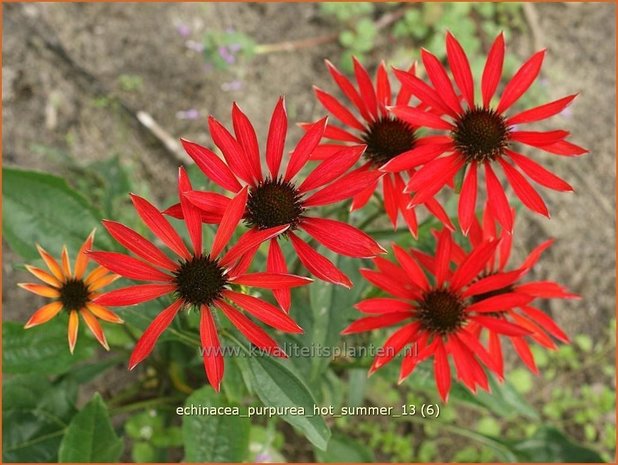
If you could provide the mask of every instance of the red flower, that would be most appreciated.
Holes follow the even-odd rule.
[[[497,37],[490,50],[481,80],[482,106],[475,102],[474,83],[468,60],[461,46],[451,34],[447,32],[446,45],[448,62],[456,85],[463,98],[463,103],[443,66],[436,57],[426,50],[421,51],[423,62],[433,88],[408,72],[396,70],[396,74],[404,87],[432,109],[428,112],[398,104],[390,109],[395,116],[415,126],[430,128],[443,133],[434,137],[429,145],[414,150],[395,159],[382,169],[389,171],[394,164],[396,169],[422,167],[412,176],[405,190],[414,193],[410,206],[425,202],[436,194],[464,166],[468,166],[459,200],[459,220],[463,231],[466,235],[472,223],[476,204],[478,170],[481,166],[485,172],[486,194],[493,214],[504,228],[511,232],[513,224],[511,209],[503,188],[495,172],[495,166],[499,165],[515,193],[528,208],[549,217],[546,204],[523,174],[547,188],[562,191],[573,190],[570,185],[529,158],[513,150],[513,143],[525,144],[553,154],[571,156],[585,154],[586,150],[567,141],[568,131],[558,130],[541,132],[519,130],[518,125],[546,119],[562,111],[577,95],[572,95],[507,117],[507,112],[527,90],[539,74],[545,51],[539,51],[524,63],[505,87],[498,102],[494,104],[492,100],[501,78],[505,47],[502,33]]]
[[[366,299],[355,305],[358,310],[369,315],[352,323],[342,333],[347,334],[378,329],[406,322],[386,340],[381,354],[376,357],[369,372],[373,372],[390,361],[409,344],[413,344],[416,350],[407,350],[403,357],[400,373],[400,383],[410,375],[418,363],[433,356],[436,385],[442,398],[447,401],[451,383],[449,356],[453,359],[458,379],[472,391],[476,391],[477,385],[488,390],[488,379],[483,366],[500,375],[495,359],[479,342],[477,336],[470,328],[473,324],[500,334],[512,336],[525,336],[531,331],[517,324],[488,316],[494,312],[503,311],[519,305],[527,305],[534,297],[510,292],[493,297],[480,296],[478,276],[487,266],[500,242],[494,240],[480,242],[470,253],[466,253],[454,243],[449,230],[443,230],[438,237],[436,255],[430,256],[413,249],[409,252],[393,244],[397,264],[381,258],[374,259],[377,270],[361,269],[363,276],[374,285],[392,296]],[[494,280],[501,279],[508,283],[515,278],[505,273],[496,273]],[[460,263],[456,271],[451,271],[450,266],[453,261]],[[434,278],[430,281],[421,267],[426,268]]]
[[[206,148],[186,140],[182,141],[185,149],[205,175],[224,189],[233,193],[239,192],[244,184],[248,189],[247,207],[242,215],[252,234],[274,227],[285,227],[270,240],[267,262],[268,272],[287,272],[287,265],[278,241],[285,237],[289,239],[301,263],[314,275],[323,280],[348,287],[353,286],[348,277],[298,235],[298,230],[303,230],[319,243],[339,254],[354,257],[372,257],[384,252],[381,246],[365,233],[343,222],[306,215],[309,209],[342,201],[358,193],[379,176],[379,173],[358,170],[344,174],[355,164],[365,148],[361,146],[345,147],[313,169],[302,181],[297,175],[307,163],[323,135],[326,124],[326,117],[312,125],[296,146],[289,158],[284,174],[280,177],[287,127],[287,119],[283,99],[279,99],[272,116],[266,146],[266,162],[269,174],[263,175],[255,130],[248,119],[235,104],[232,113],[235,138],[216,119],[209,117],[210,132],[215,143],[222,151],[225,161]],[[210,192],[191,191],[184,194],[187,199],[202,210],[204,221],[219,222],[229,198]],[[288,289],[278,289],[273,292],[279,304],[288,312],[290,305],[290,294]],[[176,204],[165,212],[180,218],[182,213]],[[245,257],[249,262],[257,249],[257,245]]]
[[[89,260],[87,253],[94,240],[94,230],[81,247],[76,258],[73,272],[72,273],[67,247],[63,248],[60,265],[47,251],[37,245],[38,250],[49,271],[27,265],[26,269],[45,284],[29,283],[19,283],[18,285],[26,290],[35,294],[53,299],[53,301],[38,309],[31,317],[25,325],[26,329],[48,322],[64,309],[68,315],[68,340],[70,352],[73,354],[77,339],[80,315],[90,330],[99,342],[105,349],[110,350],[105,335],[98,319],[108,322],[119,324],[124,322],[116,314],[105,307],[92,302],[101,289],[116,280],[120,276],[110,273],[104,267],[97,267],[85,276]]]
[[[400,211],[412,234],[416,236],[418,227],[415,210],[407,207],[410,197],[403,192],[405,184],[403,175],[415,173],[414,168],[397,169],[390,161],[400,156],[405,157],[410,153],[423,152],[426,157],[436,152],[434,136],[418,137],[417,125],[412,125],[400,118],[391,116],[386,108],[392,104],[390,81],[383,62],[378,66],[375,87],[365,68],[354,58],[354,68],[358,89],[339,71],[328,60],[326,63],[331,75],[351,104],[343,103],[332,95],[314,86],[317,98],[326,110],[342,123],[344,127],[327,124],[324,136],[340,143],[366,144],[367,148],[364,154],[365,162],[360,169],[381,173],[370,185],[353,197],[352,210],[362,208],[378,188],[378,182],[382,181],[383,202],[386,213],[395,228]],[[432,197],[422,203],[446,226],[452,228],[449,217],[439,203]],[[321,144],[313,155],[313,159],[327,159],[342,148],[340,144]],[[396,106],[407,106],[412,95],[408,89],[402,87],[396,98]],[[390,166],[388,174],[379,170],[387,164]],[[356,109],[358,116],[350,111],[350,106]],[[413,75],[415,66],[410,71]]]
[[[235,244],[224,251],[244,213],[248,194],[246,187],[229,202],[208,253],[203,253],[201,212],[182,195],[192,189],[188,176],[181,167],[179,173],[179,195],[186,225],[193,247],[191,252],[178,234],[157,208],[141,197],[132,194],[133,204],[143,222],[179,259],[173,260],[144,237],[124,225],[111,221],[104,221],[104,226],[117,241],[140,258],[113,252],[89,252],[93,259],[103,266],[127,278],[151,283],[127,287],[106,293],[95,299],[98,304],[114,306],[136,305],[168,294],[173,294],[174,302],[159,314],[140,338],[129,360],[130,370],[149,355],[162,332],[168,327],[180,309],[192,307],[200,310],[200,335],[203,348],[206,373],[211,384],[218,392],[223,374],[223,359],[212,309],[219,308],[245,337],[256,346],[277,356],[286,356],[272,337],[246,316],[227,302],[232,302],[263,323],[285,332],[301,333],[302,329],[287,315],[275,306],[252,296],[230,289],[234,284],[272,289],[287,289],[312,282],[308,278],[282,273],[246,273],[247,262],[242,257],[251,249],[288,229],[287,224],[258,231],[250,231],[240,237]]]

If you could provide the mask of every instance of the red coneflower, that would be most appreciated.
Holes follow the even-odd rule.
[[[94,230],[88,237],[79,250],[72,273],[67,247],[63,247],[60,264],[45,250],[37,244],[38,251],[50,272],[37,267],[26,265],[27,270],[46,284],[26,283],[18,283],[19,286],[35,294],[54,299],[51,303],[45,305],[37,310],[31,317],[25,325],[26,329],[45,323],[57,315],[64,309],[68,314],[68,338],[70,353],[74,352],[78,334],[79,314],[90,330],[105,350],[110,350],[104,333],[97,319],[113,323],[124,323],[116,314],[105,307],[93,302],[99,291],[119,277],[101,266],[97,267],[84,278],[89,262],[87,252],[92,245],[94,238]]]
[[[326,124],[326,117],[312,125],[298,143],[291,154],[284,174],[280,175],[287,129],[287,118],[283,99],[279,99],[273,113],[266,145],[266,162],[269,174],[263,175],[255,130],[246,115],[234,104],[232,114],[235,138],[213,117],[209,118],[210,132],[215,143],[222,151],[225,161],[206,148],[186,140],[182,141],[184,148],[205,175],[225,190],[238,193],[244,184],[248,189],[248,199],[243,218],[254,234],[265,229],[286,226],[270,242],[267,261],[267,271],[286,273],[287,266],[278,241],[285,236],[289,239],[301,263],[315,276],[323,280],[348,287],[353,286],[349,278],[297,234],[302,229],[318,242],[336,253],[353,257],[373,257],[385,251],[370,236],[344,222],[306,215],[309,209],[339,202],[355,195],[376,179],[379,173],[357,170],[345,174],[356,162],[363,152],[364,146],[345,147],[319,165],[303,180],[298,179],[298,174],[308,161],[323,135]],[[218,222],[222,211],[229,199],[217,193],[193,191],[184,194],[187,199],[202,210],[204,221]],[[274,292],[278,303],[287,311],[290,306],[290,290],[280,289]],[[183,216],[176,205],[165,211],[175,217]],[[255,253],[254,249],[248,252],[250,257]]]
[[[500,375],[493,357],[479,342],[477,336],[469,329],[472,323],[497,333],[512,336],[523,336],[531,333],[527,328],[504,320],[487,316],[495,312],[504,311],[518,305],[527,305],[534,297],[509,292],[496,296],[481,296],[485,289],[478,290],[484,283],[476,278],[493,257],[498,241],[485,241],[479,244],[469,253],[465,253],[455,244],[449,231],[444,229],[438,236],[436,256],[429,256],[417,250],[406,251],[395,244],[393,248],[397,264],[379,257],[373,260],[378,270],[361,269],[361,273],[369,282],[392,296],[366,299],[356,305],[357,310],[370,315],[354,322],[342,332],[347,334],[383,328],[407,321],[405,325],[392,333],[385,343],[381,354],[375,358],[369,372],[373,372],[390,361],[409,344],[415,344],[416,350],[406,350],[402,360],[399,383],[407,378],[419,362],[433,355],[436,385],[442,398],[446,401],[450,390],[451,378],[449,355],[453,360],[458,378],[472,391],[476,391],[477,385],[488,390],[488,379],[483,366]],[[456,259],[460,263],[455,271],[451,271],[450,264]],[[504,273],[497,273],[495,279],[511,279]],[[434,279],[429,280],[422,267],[428,270]]]
[[[230,289],[234,284],[272,289],[289,288],[308,284],[311,279],[283,273],[246,273],[247,264],[243,256],[261,243],[285,231],[289,225],[277,226],[259,231],[249,231],[224,253],[224,251],[245,211],[248,194],[246,187],[228,203],[208,254],[204,253],[202,245],[202,223],[199,210],[182,195],[193,189],[185,171],[181,168],[179,172],[179,196],[185,222],[192,243],[193,253],[188,249],[180,236],[157,208],[141,197],[132,194],[132,202],[141,219],[157,238],[179,257],[175,262],[148,240],[133,230],[117,222],[104,221],[104,226],[117,241],[140,258],[113,252],[89,252],[93,259],[114,272],[127,278],[153,283],[132,286],[112,291],[97,297],[96,302],[103,305],[118,306],[136,305],[168,294],[173,294],[174,301],[156,317],[140,338],[130,358],[129,365],[131,370],[151,353],[158,338],[182,308],[195,308],[200,310],[200,335],[203,348],[206,373],[211,384],[218,392],[223,374],[223,359],[212,309],[219,308],[239,331],[255,346],[277,356],[285,356],[273,338],[246,316],[226,301],[232,302],[263,323],[286,332],[301,333],[302,329],[287,315],[276,307],[255,297]]]
[[[416,171],[412,168],[395,169],[393,164],[388,173],[380,172],[382,167],[398,156],[405,156],[415,150],[426,150],[421,147],[429,147],[433,153],[437,150],[432,148],[436,138],[432,136],[419,137],[417,127],[398,117],[392,116],[386,108],[392,104],[391,87],[386,67],[382,62],[377,70],[375,87],[366,69],[354,57],[354,69],[358,91],[350,81],[327,60],[326,64],[332,77],[351,104],[344,104],[327,92],[314,86],[315,93],[322,106],[344,125],[344,127],[328,124],[323,135],[339,144],[321,144],[313,155],[313,159],[327,159],[341,149],[341,144],[366,144],[367,148],[364,155],[365,162],[360,169],[381,173],[371,184],[354,196],[351,208],[354,210],[363,207],[378,188],[381,179],[384,207],[394,227],[396,227],[400,211],[412,234],[416,235],[418,227],[415,210],[407,208],[411,197],[403,192],[405,184],[404,176],[412,175]],[[441,205],[432,197],[422,203],[446,226],[452,228],[450,220]],[[407,88],[402,87],[396,97],[396,106],[407,106],[412,95]],[[350,107],[356,108],[358,116],[349,110]],[[414,74],[415,65],[409,71]]]
[[[430,144],[400,156],[385,166],[384,170],[421,167],[411,178],[405,190],[414,193],[410,206],[424,202],[433,197],[464,166],[468,167],[463,183],[459,203],[459,220],[464,233],[468,232],[474,215],[477,190],[477,173],[480,167],[484,169],[487,198],[493,214],[504,228],[511,232],[513,224],[511,209],[503,188],[495,172],[496,164],[500,166],[516,195],[530,210],[550,216],[543,200],[522,173],[543,186],[560,191],[572,191],[570,185],[529,158],[513,150],[513,143],[525,144],[553,154],[571,156],[585,154],[586,150],[567,141],[568,132],[562,130],[544,131],[521,131],[517,125],[546,119],[562,111],[577,95],[573,95],[508,116],[507,112],[527,90],[539,74],[545,51],[539,51],[526,61],[506,85],[498,102],[493,105],[492,100],[501,78],[505,49],[503,33],[497,37],[488,55],[481,81],[482,104],[475,103],[474,82],[468,60],[461,46],[451,34],[447,32],[446,41],[447,58],[456,86],[463,97],[462,101],[440,61],[428,51],[422,50],[423,63],[433,87],[407,72],[399,70],[395,71],[403,86],[420,99],[432,111],[423,111],[403,105],[397,105],[390,110],[396,117],[413,125],[446,132],[442,135],[435,135]]]

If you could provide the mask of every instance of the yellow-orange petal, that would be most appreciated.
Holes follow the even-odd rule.
[[[108,285],[116,280],[120,278],[120,275],[110,273],[101,277],[95,281],[88,285],[89,290],[94,291],[98,290]]]
[[[72,273],[71,272],[71,268],[67,247],[63,246],[61,257],[62,267],[63,272],[66,277],[71,277]]]
[[[93,230],[88,237],[81,247],[79,251],[75,262],[75,266],[74,277],[77,279],[81,279],[86,270],[88,264],[89,258],[86,252],[91,249],[94,240],[95,230]]]
[[[37,244],[36,246],[39,253],[46,264],[48,268],[55,277],[62,282],[66,281],[65,280],[65,276],[63,273],[62,269],[58,263],[47,251]]]
[[[85,308],[81,308],[80,312],[86,324],[90,330],[102,346],[107,350],[109,350],[109,346],[102,328],[95,316],[91,312]]]
[[[51,274],[45,271],[40,268],[29,265],[26,265],[26,269],[32,274],[39,279],[49,285],[60,288],[63,283],[57,279]]]
[[[58,289],[45,285],[33,283],[18,283],[18,286],[33,293],[41,296],[48,297],[56,298],[60,296],[60,293]]]
[[[54,317],[62,310],[63,306],[61,302],[56,301],[43,306],[36,311],[31,317],[25,325],[25,329],[26,329],[45,323],[50,320]]]
[[[106,321],[111,323],[115,323],[119,324],[124,322],[116,313],[110,310],[106,307],[93,303],[87,303],[86,306],[89,311],[97,317],[104,321]]]
[[[71,354],[73,354],[77,339],[78,333],[79,321],[78,312],[74,310],[71,310],[69,315],[68,330],[68,337],[69,347]]]
[[[107,273],[108,271],[107,269],[101,266],[96,267],[91,273],[89,273],[85,280],[85,284],[88,285],[95,281]]]

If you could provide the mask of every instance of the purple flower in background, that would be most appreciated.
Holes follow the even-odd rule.
[[[224,46],[220,46],[218,49],[218,52],[221,57],[227,64],[231,64],[235,63],[236,59],[234,55],[232,54],[228,48]]]
[[[244,84],[240,79],[236,79],[231,81],[222,83],[221,85],[221,89],[226,92],[235,91],[241,90],[244,86]]]
[[[177,32],[181,37],[186,38],[190,36],[192,31],[190,26],[184,23],[180,23],[176,25],[176,28]]]
[[[190,50],[194,51],[198,53],[202,53],[204,50],[204,45],[200,42],[199,42],[192,40],[188,40],[185,42],[185,46]]]
[[[200,118],[201,114],[201,112],[197,109],[192,108],[192,109],[178,111],[176,114],[176,118],[182,120],[195,120]]]

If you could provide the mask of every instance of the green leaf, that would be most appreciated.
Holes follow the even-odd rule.
[[[520,461],[527,462],[578,462],[583,463],[600,462],[604,462],[601,456],[595,451],[575,443],[562,432],[553,427],[543,426],[531,438],[511,444],[512,448],[519,457]]]
[[[4,378],[3,383],[3,441],[3,462],[56,462],[58,457],[58,448],[63,434],[72,417],[76,412],[74,405],[77,395],[77,389],[75,384],[68,382],[53,384],[43,375],[19,375]]]
[[[247,418],[236,415],[184,415],[182,421],[185,450],[185,462],[241,462],[247,457],[249,442],[250,420]],[[220,395],[216,394],[210,386],[206,386],[194,392],[187,398],[185,406],[218,407],[224,407],[231,406]]]
[[[307,386],[288,368],[281,362],[269,357],[256,356],[248,358],[253,380],[251,384],[260,399],[266,406],[275,407],[302,407],[305,411],[305,416],[299,415],[282,415],[281,418],[293,426],[301,430],[310,442],[320,449],[325,450],[330,436],[330,431],[323,418],[318,415],[314,416],[313,411],[315,404],[314,398]]]
[[[100,395],[96,392],[91,401],[73,418],[66,431],[59,448],[59,462],[118,462],[123,449],[122,439],[118,438],[112,426],[107,408]]]
[[[18,254],[27,259],[34,259],[39,257],[34,244],[39,243],[53,252],[59,252],[63,245],[67,245],[70,252],[75,254],[90,232],[99,225],[100,215],[83,197],[69,187],[62,178],[44,173],[3,167],[3,233],[9,244]],[[110,238],[101,232],[97,237],[97,247],[110,247]]]
[[[55,319],[64,321],[53,321],[47,324],[25,330],[20,323],[10,322],[4,322],[2,327],[3,341],[3,352],[2,356],[4,373],[21,374],[29,373],[46,374],[61,374],[67,372],[78,362],[92,356],[94,347],[93,342],[85,337],[79,338],[73,355],[68,351],[66,318],[61,315]]]
[[[320,462],[325,463],[337,463],[346,462],[361,463],[374,462],[375,459],[371,450],[363,444],[345,436],[337,435],[332,438],[329,442],[326,450],[322,451],[318,449],[315,450],[316,459]]]

